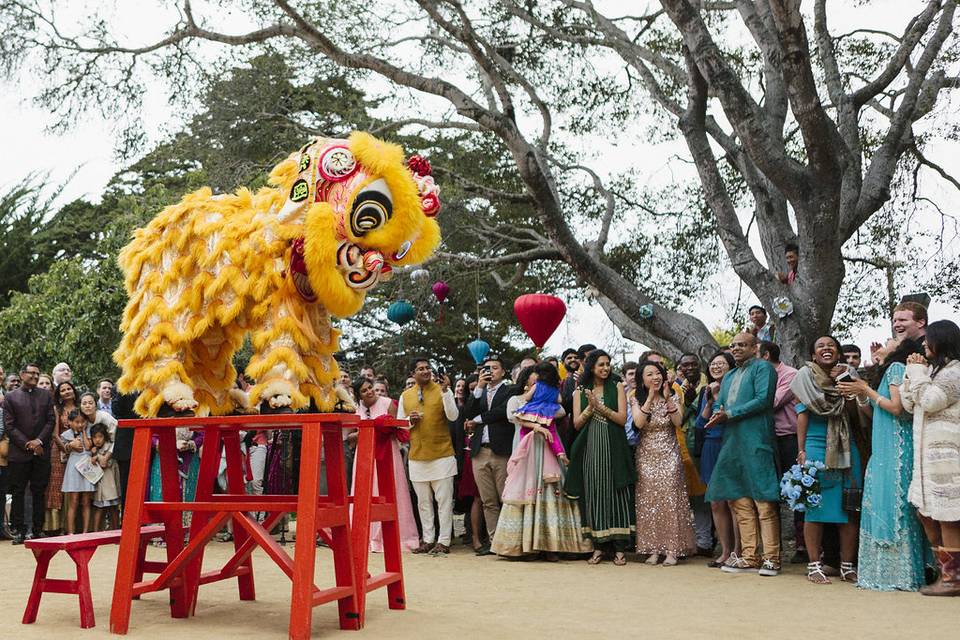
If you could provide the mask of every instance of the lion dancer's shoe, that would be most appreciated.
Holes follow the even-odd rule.
[[[157,414],[158,417],[193,417],[198,404],[194,397],[193,390],[188,386],[181,382],[169,382],[164,387],[162,393],[164,402]]]
[[[920,594],[930,596],[960,596],[960,549],[951,549],[944,547],[935,547],[934,552],[940,567],[941,573],[940,577],[934,584],[920,588]]]

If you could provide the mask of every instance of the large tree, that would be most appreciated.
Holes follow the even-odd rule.
[[[144,71],[162,75],[184,96],[197,70],[217,72],[232,52],[268,47],[283,53],[307,75],[319,64],[372,73],[390,81],[395,95],[387,102],[403,116],[400,125],[479,134],[493,139],[511,161],[506,170],[523,188],[515,192],[474,183],[476,194],[494,203],[523,202],[537,214],[534,225],[514,231],[495,256],[480,250],[459,252],[472,265],[498,265],[560,260],[597,295],[606,312],[626,336],[673,354],[716,344],[706,326],[694,316],[676,311],[672,297],[643,276],[642,263],[621,256],[631,242],[663,245],[664,218],[601,168],[604,161],[578,149],[578,140],[621,134],[622,126],[653,100],[655,113],[683,136],[699,180],[691,200],[702,198],[707,206],[694,208],[717,234],[732,268],[769,309],[780,297],[791,301],[794,311],[779,322],[787,358],[799,359],[807,339],[830,328],[845,275],[844,249],[889,200],[894,182],[921,166],[944,172],[924,155],[922,121],[959,82],[950,70],[957,44],[953,0],[930,0],[898,35],[870,28],[832,34],[825,0],[816,0],[812,14],[802,12],[799,0],[712,2],[662,0],[660,9],[639,16],[619,16],[588,0],[469,2],[434,0],[371,5],[357,0],[330,2],[209,2],[200,16],[184,1],[165,35],[152,43],[125,43],[121,26],[99,21],[79,28],[60,23],[43,1],[11,0],[3,5],[8,37],[0,51],[9,70],[35,55],[51,79],[40,99],[62,111],[66,121],[85,109],[137,105]],[[800,245],[799,279],[790,287],[779,282],[774,272],[784,268],[783,247],[794,240]],[[243,33],[227,32],[210,6],[242,7],[252,28]],[[223,44],[225,60],[197,62],[203,42]],[[759,253],[750,245],[750,225],[759,231]],[[641,321],[641,306],[653,305],[653,316]]]

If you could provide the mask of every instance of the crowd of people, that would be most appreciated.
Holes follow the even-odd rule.
[[[429,356],[413,358],[402,392],[391,399],[388,381],[368,365],[340,380],[338,409],[370,419],[389,414],[407,423],[391,430],[402,546],[412,553],[442,555],[451,552],[454,512],[464,513],[464,542],[479,556],[556,561],[562,558],[626,565],[628,553],[638,554],[646,565],[672,566],[701,557],[706,568],[776,577],[784,561],[806,564],[806,579],[821,586],[835,579],[869,589],[916,591],[929,595],[960,595],[960,328],[948,319],[929,323],[925,306],[907,301],[894,309],[893,336],[886,344],[872,344],[868,363],[857,348],[823,334],[811,343],[807,363],[798,370],[781,361],[775,328],[761,306],[750,309],[750,326],[705,361],[689,352],[673,363],[655,350],[617,368],[607,352],[590,344],[565,350],[559,358],[524,358],[514,366],[491,354],[471,373],[453,378]],[[111,380],[99,380],[93,392],[77,394],[68,365],[60,363],[48,377],[33,363],[4,378],[3,439],[8,442],[2,489],[14,495],[10,522],[16,544],[31,536],[94,530],[119,523],[130,444],[115,418],[132,417],[132,400],[114,397]],[[294,493],[297,487],[298,433],[260,431],[244,434],[250,493]],[[781,532],[782,503],[801,467],[817,474],[818,494],[790,516],[794,525]],[[189,500],[202,451],[202,438],[187,429],[178,435],[183,490]],[[343,440],[349,471],[357,434],[344,429]],[[372,527],[370,550],[383,551],[380,530]],[[25,505],[32,506],[32,526],[25,522]],[[158,473],[150,494],[159,499]],[[784,542],[795,550],[787,560]]]

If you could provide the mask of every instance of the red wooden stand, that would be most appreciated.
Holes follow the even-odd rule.
[[[141,594],[168,589],[172,617],[186,617],[195,614],[199,585],[236,577],[241,601],[256,598],[251,554],[258,545],[292,579],[289,637],[298,640],[310,638],[313,606],[337,600],[341,629],[360,629],[362,612],[358,607],[354,556],[351,550],[350,517],[340,428],[358,424],[360,418],[347,414],[291,414],[285,415],[123,420],[119,427],[135,429],[127,497],[111,612],[111,631],[122,635],[128,631],[132,600]],[[239,431],[263,429],[302,429],[299,495],[251,495],[245,494]],[[177,468],[175,430],[178,426],[205,431],[195,502],[182,501]],[[137,567],[138,530],[141,523],[163,521],[167,548],[167,564],[155,579],[145,580]],[[201,571],[204,547],[229,518],[234,524],[234,555],[221,568],[205,573]],[[330,527],[336,585],[322,590],[314,585],[316,531],[321,527]],[[297,512],[297,539],[292,560],[268,532],[285,513]],[[152,435],[158,436],[163,501],[146,502]],[[226,457],[227,493],[212,495],[222,451]],[[326,460],[328,495],[319,494],[321,446]],[[189,541],[184,545],[183,511],[193,512]],[[266,521],[260,525],[251,513],[266,512]]]

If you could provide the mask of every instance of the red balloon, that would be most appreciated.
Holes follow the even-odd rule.
[[[439,303],[443,303],[447,296],[451,288],[443,281],[438,281],[432,285],[432,291]]]
[[[562,300],[554,296],[543,294],[527,294],[516,298],[514,305],[514,311],[522,327],[537,347],[541,348],[555,331],[565,315],[566,307]]]

